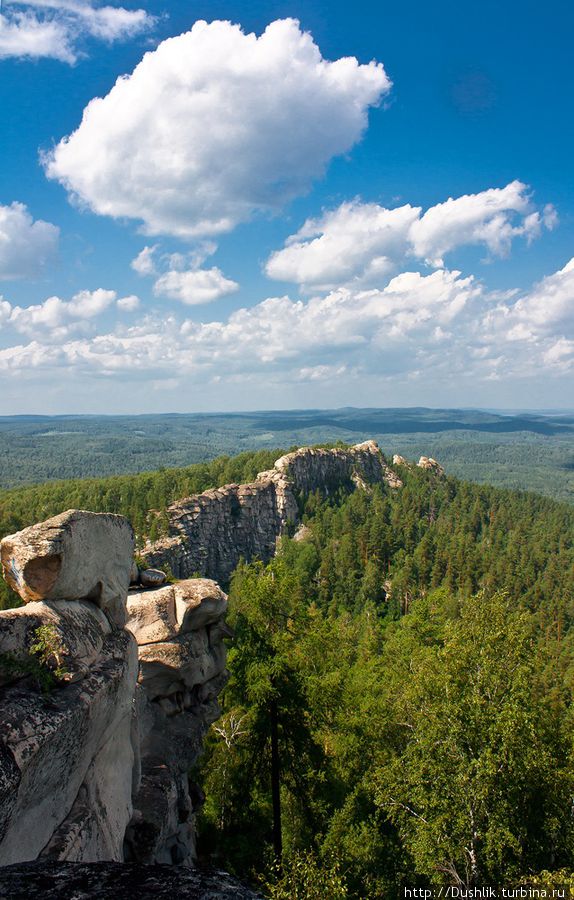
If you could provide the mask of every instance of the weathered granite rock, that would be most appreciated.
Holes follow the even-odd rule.
[[[18,676],[14,673],[8,674],[3,671],[2,654],[7,654],[12,658],[26,658],[36,639],[37,629],[44,626],[50,626],[62,648],[64,665],[71,676],[85,674],[88,668],[101,654],[104,642],[111,629],[110,623],[104,613],[91,603],[84,601],[55,601],[50,603],[32,602],[24,607],[3,611],[0,617],[0,685],[16,680]]]
[[[299,494],[318,490],[329,493],[343,486],[364,488],[384,482],[394,489],[403,485],[400,479],[389,468],[375,441],[367,441],[352,448],[331,450],[303,448],[278,459],[273,469],[260,473],[254,483],[242,485],[230,485],[179,501],[168,508],[169,536],[145,547],[143,554],[150,566],[168,565],[176,578],[188,578],[198,573],[226,585],[240,558],[269,561],[275,553],[278,539],[299,519],[297,498]]]
[[[176,617],[180,632],[186,633],[206,627],[222,620],[227,611],[227,596],[214,580],[197,578],[180,582],[174,586]]]
[[[47,698],[18,684],[4,688],[0,703],[0,719],[2,723],[0,764],[3,772],[0,781],[9,804],[0,803],[0,865],[36,859],[59,830],[60,846],[69,847],[72,842],[61,829],[77,801],[83,786],[95,805],[101,800],[99,821],[92,827],[98,832],[89,845],[110,858],[120,859],[123,836],[131,814],[131,780],[134,757],[130,739],[132,708],[137,667],[136,645],[132,635],[123,631],[113,631],[104,639],[99,657],[91,666],[83,680],[55,690]]]
[[[421,456],[417,465],[420,468],[431,471],[435,472],[438,476],[444,476],[445,472],[443,467],[434,459],[431,457]]]
[[[141,783],[134,799],[134,812],[125,839],[126,858],[148,864],[170,862],[182,865],[191,865],[195,857],[193,806],[189,791],[187,773],[201,752],[203,738],[209,726],[219,715],[217,697],[227,680],[225,638],[229,632],[224,623],[227,606],[227,597],[216,583],[207,579],[189,579],[173,585],[129,593],[127,627],[136,637],[139,647],[139,689],[145,696],[145,703],[138,699],[139,743],[141,750]]]
[[[149,864],[191,865],[196,857],[193,808],[189,792],[187,775],[176,771],[162,760],[151,757],[147,760],[142,773],[142,780],[137,800],[137,808],[125,836],[125,860]]]
[[[0,550],[3,573],[8,583],[26,603],[39,600],[66,600],[89,599],[101,608],[115,625],[122,627],[125,621],[125,597],[128,589],[134,545],[134,532],[127,519],[121,516],[77,510],[71,510],[2,539]]]
[[[103,862],[88,864],[61,863],[44,860],[26,865],[19,864],[0,870],[0,900],[30,900],[35,897],[44,900],[124,900],[177,900],[182,897],[188,900],[263,900],[263,896],[226,873],[218,870],[202,870],[163,865],[149,866],[138,863],[126,864]]]
[[[128,620],[126,626],[134,635],[139,645],[164,641],[181,634],[192,632],[218,621],[224,616],[227,610],[227,597],[215,581],[207,579],[188,579],[177,583],[154,590],[130,591],[127,602]]]
[[[140,645],[166,640],[178,633],[175,608],[174,585],[169,585],[155,590],[135,591],[130,591],[127,600],[127,617],[126,628],[132,632]]]
[[[402,455],[398,454],[394,454],[392,459],[393,465],[408,465],[407,461]]]
[[[102,860],[124,860],[124,835],[132,814],[132,772],[134,764],[134,750],[131,740],[131,718],[127,709],[104,744],[97,749],[70,812],[42,851],[41,857],[71,862],[96,862]]]
[[[141,585],[145,587],[158,587],[166,583],[167,578],[166,574],[162,570],[149,568],[140,571],[139,578]]]

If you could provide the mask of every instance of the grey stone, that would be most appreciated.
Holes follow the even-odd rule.
[[[94,761],[107,744],[108,777],[112,788],[125,797],[125,790],[130,791],[133,757],[131,762],[129,732],[136,675],[137,658],[135,641],[127,632],[114,631],[104,640],[100,656],[82,681],[55,690],[47,697],[18,685],[5,687],[0,702],[1,738],[5,792],[13,795],[12,808],[6,818],[4,812],[3,836],[0,842],[0,866],[37,858],[70,813],[83,785],[91,782],[90,770]],[[117,829],[115,848],[131,816],[131,807],[118,817],[115,811],[104,827]]]
[[[7,654],[13,658],[26,658],[36,640],[36,631],[41,627],[49,626],[59,641],[63,651],[63,663],[70,675],[79,672],[84,672],[100,656],[106,636],[111,632],[111,626],[105,614],[91,603],[83,601],[55,601],[50,603],[32,602],[23,607],[0,612],[0,654]],[[0,656],[0,685],[17,679],[15,672],[10,676],[4,673]]]
[[[169,536],[145,547],[143,554],[150,566],[168,566],[177,578],[185,579],[197,574],[227,584],[240,559],[269,561],[275,554],[278,539],[298,520],[297,495],[302,492],[321,491],[328,493],[344,485],[368,490],[372,485],[383,483],[394,489],[402,487],[402,481],[387,465],[375,441],[368,441],[348,449],[323,449],[303,448],[278,459],[272,469],[259,474],[255,482],[244,485],[233,484],[176,502],[168,509]]]
[[[143,900],[176,900],[181,897],[190,900],[263,900],[262,895],[228,874],[219,870],[199,870],[179,866],[128,864],[105,862],[86,864],[60,863],[44,860],[31,864],[10,866],[0,871],[0,899],[5,900],[30,900],[35,897],[44,900]]]
[[[3,574],[8,583],[26,603],[41,600],[66,600],[89,599],[101,608],[116,626],[122,627],[125,621],[125,600],[128,588],[134,545],[134,535],[132,527],[124,517],[110,514],[101,514],[78,510],[71,510],[4,538],[0,545]]]
[[[139,577],[140,583],[145,587],[157,587],[166,583],[167,577],[164,571],[157,569],[149,568],[139,571]]]

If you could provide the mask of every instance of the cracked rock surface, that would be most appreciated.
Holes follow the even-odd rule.
[[[71,864],[47,862],[15,865],[0,870],[0,899],[5,900],[29,900],[36,897],[45,900],[131,900],[177,900],[182,897],[188,900],[261,900],[263,896],[223,871],[191,869],[174,866],[142,866],[138,864],[97,863],[87,864]]]

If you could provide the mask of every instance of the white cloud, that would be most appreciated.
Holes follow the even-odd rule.
[[[68,30],[63,23],[53,20],[42,21],[32,14],[28,14],[12,10],[9,16],[0,13],[0,59],[12,57],[33,59],[46,57],[55,59],[72,64],[76,58],[69,39]]]
[[[235,292],[240,288],[238,283],[226,277],[218,267],[202,268],[204,261],[217,250],[217,244],[211,241],[201,241],[187,253],[162,254],[158,259],[159,245],[147,246],[132,260],[131,267],[141,275],[156,277],[153,289],[154,295],[176,300],[186,305],[198,305],[211,302]]]
[[[140,304],[140,300],[138,296],[134,295],[129,295],[124,297],[117,300],[116,304],[119,309],[125,312],[130,312],[134,311],[139,308]]]
[[[145,246],[134,259],[130,263],[131,268],[139,274],[143,276],[151,276],[156,274],[155,255],[158,246],[157,244],[152,246]]]
[[[24,204],[15,202],[10,205],[4,206],[0,205],[0,279],[6,280],[35,277],[57,252],[59,239],[59,227],[41,220],[34,220]]]
[[[467,195],[435,205],[422,214],[422,208],[408,205],[387,209],[375,203],[347,202],[317,219],[307,220],[301,229],[287,240],[284,248],[273,253],[266,263],[265,272],[270,278],[298,283],[307,291],[332,288],[335,284],[378,285],[384,282],[392,271],[405,264],[409,257],[417,257],[436,267],[443,267],[443,256],[457,247],[468,244],[483,244],[493,255],[506,256],[515,237],[523,236],[529,241],[538,236],[542,225],[550,229],[557,225],[556,210],[548,204],[541,213],[531,209],[527,186],[517,180],[500,189],[489,189],[474,195]]]
[[[0,367],[64,365],[108,373],[141,372],[156,378],[174,372],[209,377],[223,371],[229,377],[289,367],[295,379],[320,380],[354,366],[368,371],[389,360],[394,370],[408,369],[425,335],[434,341],[437,327],[450,323],[480,291],[471,278],[461,278],[459,273],[440,270],[427,276],[416,273],[404,273],[391,281],[385,290],[356,292],[343,289],[303,302],[284,297],[270,298],[252,307],[237,310],[224,322],[197,323],[189,319],[182,322],[172,315],[160,320],[147,318],[132,328],[119,327],[115,332],[86,339],[65,340],[60,344],[58,356],[50,355],[43,361],[36,350],[43,335],[35,333],[28,357],[24,346],[0,351]]]
[[[96,6],[86,0],[10,0],[0,15],[0,58],[16,57],[33,59],[40,58],[53,58],[73,65],[81,54],[77,44],[87,35],[110,43],[115,41],[128,39],[151,27],[156,19],[143,10],[128,10],[122,7],[106,6]]]
[[[530,206],[527,186],[516,179],[503,188],[492,188],[476,194],[464,195],[455,199],[451,198],[431,208],[412,226],[411,235],[414,253],[434,265],[442,265],[443,256],[456,247],[465,244],[484,244],[493,255],[505,256],[509,251],[512,240],[515,236],[535,237],[540,230],[540,215],[535,212],[528,215]],[[527,214],[519,220],[519,224],[513,224],[513,214]]]
[[[502,340],[515,342],[538,343],[547,338],[553,339],[558,338],[559,344],[564,339],[574,338],[574,257],[561,270],[544,278],[527,293],[509,302],[497,303],[485,316],[484,325],[487,332]],[[546,361],[550,362],[557,357],[555,350],[546,357]]]
[[[80,291],[67,302],[56,296],[46,299],[43,303],[26,307],[15,306],[10,308],[10,313],[6,321],[18,332],[34,336],[39,341],[65,338],[88,320],[94,319],[108,309],[118,296],[115,291],[98,289],[94,291]]]
[[[236,292],[239,288],[238,283],[225,277],[219,268],[213,267],[209,269],[194,269],[182,271],[172,269],[160,276],[154,284],[154,295],[178,300],[187,305],[196,305],[212,302],[226,295]]]
[[[12,309],[11,304],[7,301],[0,295],[0,325],[2,325],[9,321]]]
[[[440,268],[428,274],[411,271],[394,276],[384,288],[362,289],[344,286],[304,300],[281,295],[234,311],[223,321],[197,321],[171,313],[141,314],[131,326],[118,315],[115,324],[97,334],[93,326],[98,315],[111,308],[127,309],[134,298],[117,299],[114,291],[81,292],[66,303],[56,296],[35,307],[13,308],[0,298],[0,321],[29,336],[31,341],[0,350],[0,369],[50,381],[50,373],[73,372],[86,379],[104,377],[162,385],[174,377],[191,387],[263,384],[353,385],[353,391],[370,389],[377,378],[388,385],[412,383],[425,390],[438,383],[473,390],[493,382],[535,383],[574,372],[574,260],[527,291],[490,292],[474,278]]]
[[[390,210],[373,203],[368,205],[355,201],[342,205],[318,219],[309,219],[298,232],[287,240],[285,248],[272,254],[265,267],[266,274],[272,279],[291,281],[315,288],[329,288],[358,276],[367,280],[374,276],[379,278],[393,269],[397,260],[405,256],[408,249],[408,236],[410,227],[420,214],[420,208],[407,205]]]
[[[145,233],[187,237],[222,233],[251,218],[255,212],[274,212],[293,198],[306,192],[334,156],[346,153],[360,139],[366,127],[368,110],[389,91],[391,83],[380,63],[361,65],[352,57],[326,62],[309,34],[301,31],[298,21],[287,19],[272,22],[260,37],[243,33],[240,27],[224,21],[196,22],[191,31],[162,42],[154,52],[147,53],[131,75],[120,78],[106,97],[93,99],[84,111],[81,126],[43,159],[48,177],[59,180],[76,200],[100,214],[142,220]]]

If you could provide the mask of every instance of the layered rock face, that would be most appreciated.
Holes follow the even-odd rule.
[[[206,730],[218,715],[217,696],[225,682],[226,596],[214,582],[198,579],[154,589],[128,591],[134,546],[132,529],[123,517],[72,511],[6,538],[0,548],[5,573],[27,605],[0,614],[0,866],[39,859],[73,862],[119,861],[192,863],[194,857],[193,798],[201,793],[188,784],[187,772],[198,756]],[[45,676],[47,667],[58,668],[58,684],[44,695],[35,683],[34,664]],[[38,660],[38,650],[43,651],[43,666]]]
[[[179,501],[168,508],[169,536],[147,546],[143,554],[150,566],[169,566],[176,578],[186,578],[199,574],[226,584],[240,559],[251,560],[256,558],[267,562],[274,555],[278,539],[290,525],[298,521],[297,495],[317,490],[328,493],[346,485],[361,487],[385,482],[395,489],[403,484],[387,464],[375,441],[369,441],[348,449],[329,450],[304,448],[281,457],[271,470],[259,474],[255,482],[245,485],[230,485]]]
[[[4,684],[0,698],[0,865],[42,857],[72,860],[123,859],[123,837],[132,812],[132,775],[137,749],[132,739],[133,696],[138,669],[137,647],[133,636],[118,626],[125,620],[125,600],[134,544],[132,527],[121,517],[72,511],[3,539],[0,552],[5,576],[27,604],[24,608],[0,613],[0,668]],[[62,686],[43,696],[23,675],[34,657],[30,651],[38,640],[44,648],[47,666],[52,663],[64,670]]]
[[[139,724],[139,743],[141,750],[141,781],[134,798],[134,814],[126,834],[125,851],[127,860],[150,863],[192,864],[195,854],[193,812],[202,793],[188,782],[188,771],[199,756],[206,731],[219,714],[217,698],[227,679],[223,638],[230,634],[223,620],[227,610],[227,598],[215,582],[203,579],[192,579],[153,590],[130,592],[128,599],[128,627],[138,641],[140,666],[138,684]]]

